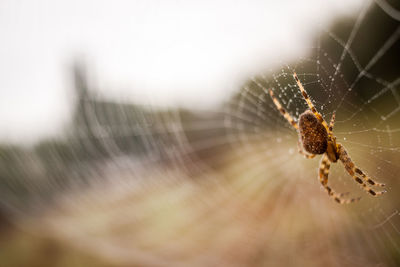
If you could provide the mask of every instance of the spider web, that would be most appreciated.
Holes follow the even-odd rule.
[[[331,239],[339,238],[343,243],[353,243],[351,253],[364,251],[359,258],[343,254],[339,265],[345,264],[360,265],[383,262],[392,265],[397,265],[400,246],[400,219],[398,215],[398,200],[395,193],[398,186],[399,160],[400,84],[398,61],[399,57],[400,33],[399,16],[394,4],[381,1],[364,6],[356,20],[343,21],[328,31],[323,30],[309,56],[301,58],[294,64],[283,64],[280,73],[273,70],[268,74],[256,76],[243,89],[237,96],[237,100],[230,108],[228,122],[230,128],[235,130],[232,136],[232,143],[242,143],[251,150],[249,139],[253,140],[256,147],[261,144],[267,149],[278,146],[265,162],[278,161],[285,168],[297,168],[297,175],[286,182],[293,184],[293,179],[299,180],[301,176],[317,177],[317,162],[313,161],[313,165],[306,164],[307,168],[313,168],[313,173],[295,164],[292,155],[295,151],[296,134],[288,123],[280,115],[268,95],[268,88],[272,88],[284,106],[295,119],[308,108],[292,76],[293,72],[297,73],[316,107],[328,122],[335,111],[336,117],[334,131],[338,141],[344,145],[357,165],[375,179],[384,181],[387,185],[389,193],[380,199],[367,196],[355,187],[341,164],[332,164],[329,183],[340,192],[350,191],[353,196],[362,196],[361,203],[348,214],[348,220]],[[319,210],[320,216],[327,211]],[[373,24],[379,21],[379,27]],[[367,262],[362,261],[369,258]]]
[[[62,241],[106,259],[116,265],[165,266],[209,266],[218,264],[232,266],[254,265],[291,266],[349,265],[354,266],[399,265],[400,233],[399,199],[396,194],[400,169],[400,83],[399,68],[400,20],[398,3],[379,1],[366,3],[356,17],[342,20],[328,30],[322,29],[308,55],[291,62],[278,62],[280,67],[262,71],[251,79],[219,109],[194,112],[187,110],[158,110],[125,102],[108,100],[92,92],[80,64],[75,67],[75,83],[78,93],[75,118],[63,141],[53,140],[21,153],[15,150],[4,159],[2,169],[21,170],[12,181],[2,181],[0,205],[24,228],[40,229]],[[349,197],[362,196],[360,203],[343,206],[334,203],[321,188],[317,176],[319,159],[307,160],[297,153],[297,134],[275,108],[267,92],[269,87],[295,119],[308,108],[292,76],[293,72],[297,74],[318,110],[327,121],[336,112],[335,134],[358,166],[375,180],[386,184],[388,193],[375,198],[364,192],[345,171],[341,163],[331,165],[329,185],[338,192],[350,192]]]

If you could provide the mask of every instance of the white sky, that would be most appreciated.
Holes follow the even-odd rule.
[[[19,0],[1,0],[0,8],[0,141],[26,142],[57,133],[68,119],[71,87],[71,75],[68,68],[76,55],[83,55],[88,61],[98,85],[108,95],[130,97],[136,101],[150,102],[156,105],[180,105],[197,108],[210,108],[227,98],[250,76],[271,66],[271,62],[286,61],[304,54],[313,43],[316,31],[321,27],[326,27],[340,15],[354,15],[358,10],[362,0],[316,0],[294,1],[205,0],[201,1],[177,0],[88,1],[78,0]]]

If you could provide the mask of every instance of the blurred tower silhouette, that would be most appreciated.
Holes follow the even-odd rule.
[[[79,149],[85,154],[88,159],[97,159],[109,157],[114,155],[131,154],[137,155],[150,150],[154,150],[154,147],[147,141],[148,135],[155,134],[150,132],[149,124],[150,125],[156,113],[149,112],[146,108],[127,102],[117,102],[100,97],[94,94],[89,81],[86,61],[79,59],[73,62],[72,69],[75,95],[77,99],[73,122],[74,132],[74,138],[78,137],[80,144]]]
[[[86,64],[83,60],[79,59],[74,61],[72,68],[74,88],[77,99],[76,107],[74,117],[74,134],[77,135],[83,154],[87,157],[91,159],[107,156],[107,151],[103,144],[95,126],[96,120],[96,115],[94,111],[95,102],[90,91]]]

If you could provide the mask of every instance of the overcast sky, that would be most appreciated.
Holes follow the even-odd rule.
[[[165,106],[183,105],[189,107],[212,108],[225,99],[250,76],[271,66],[272,62],[280,61],[284,62],[305,54],[313,43],[317,30],[321,27],[326,28],[339,16],[354,15],[359,11],[361,0],[254,1],[242,0],[217,1],[213,0],[194,1],[184,0],[89,1],[77,0],[19,0],[1,0],[0,5],[0,141],[10,140],[14,142],[33,140],[57,133],[68,117],[71,87],[71,76],[68,68],[75,57],[84,57],[89,64],[97,86],[109,96],[128,97],[136,101]]]

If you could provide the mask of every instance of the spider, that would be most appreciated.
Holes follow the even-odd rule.
[[[293,76],[309,108],[298,117],[298,124],[282,106],[270,88],[269,94],[277,108],[283,116],[298,132],[299,136],[298,145],[299,153],[304,155],[308,159],[314,158],[317,154],[323,154],[319,167],[319,181],[330,197],[340,204],[352,203],[358,201],[360,197],[356,198],[346,199],[341,198],[348,193],[337,193],[328,186],[328,176],[331,163],[335,163],[339,160],[343,163],[344,167],[349,174],[364,190],[373,196],[377,196],[386,192],[386,190],[380,191],[374,191],[371,186],[375,186],[382,187],[386,185],[375,182],[356,166],[349,156],[343,145],[336,142],[336,138],[333,133],[333,128],[335,120],[335,112],[332,116],[329,125],[327,123],[313,105],[308,95],[295,72]]]

